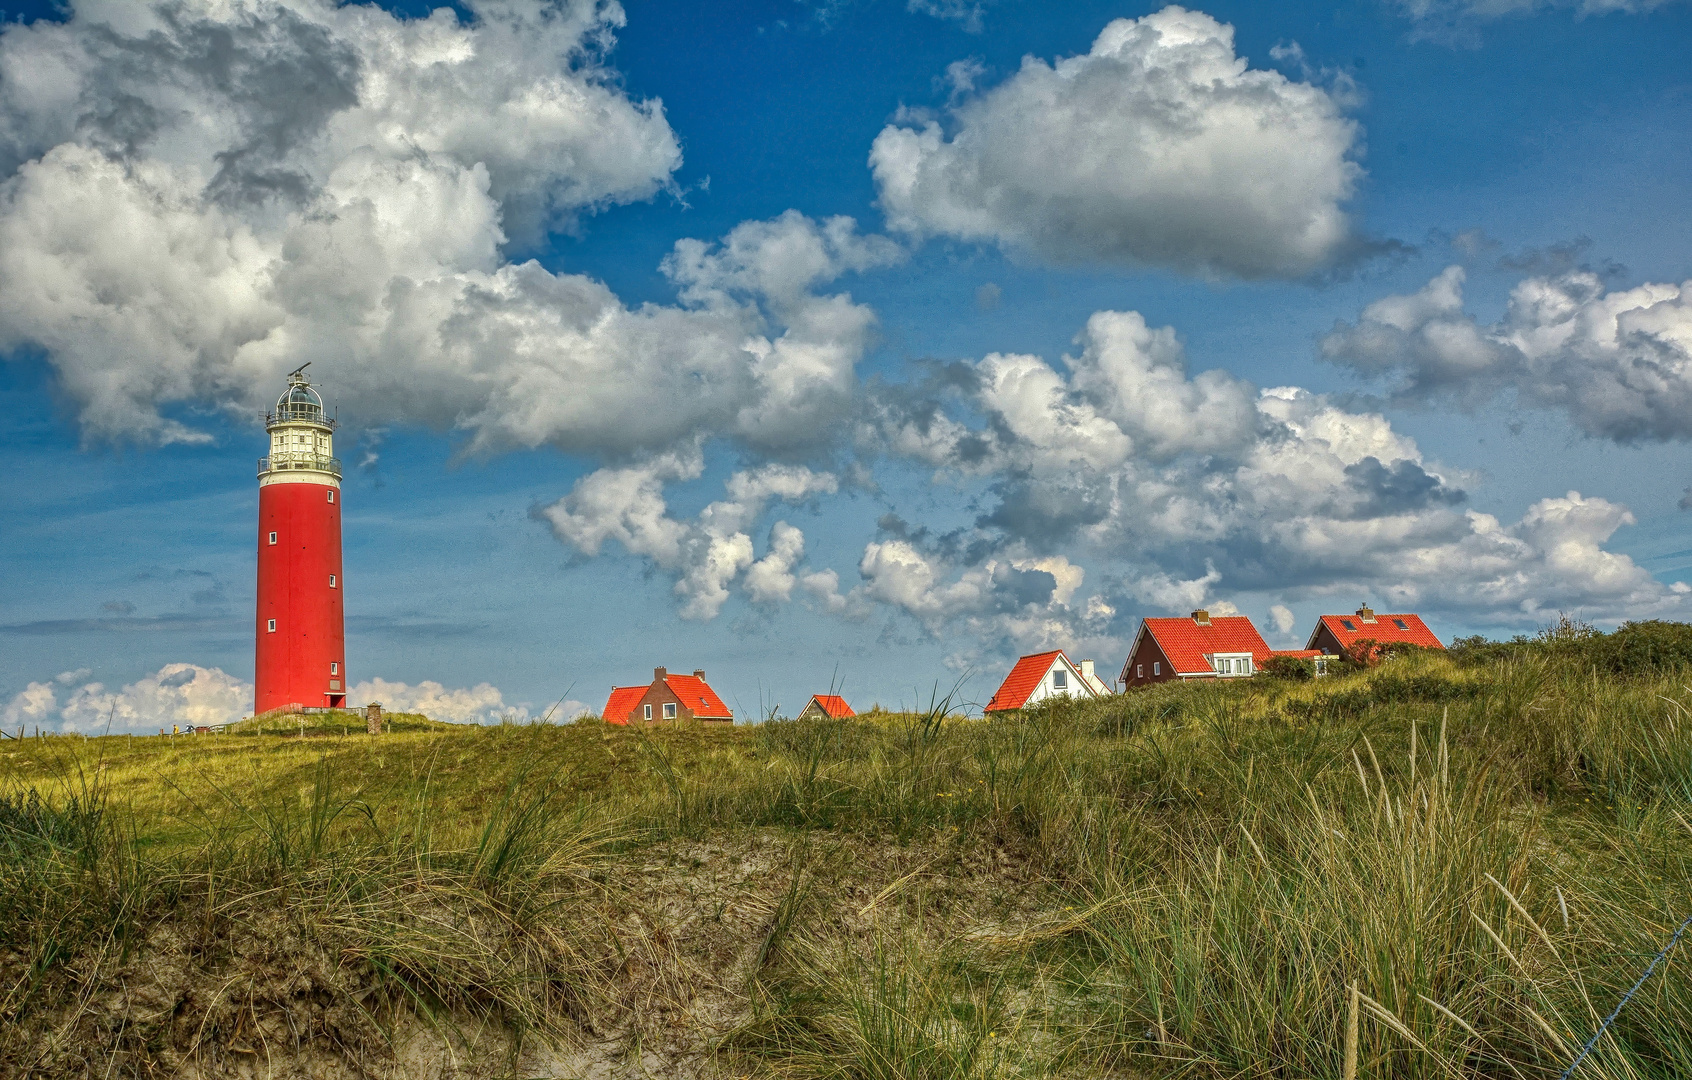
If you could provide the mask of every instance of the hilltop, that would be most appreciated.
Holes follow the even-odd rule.
[[[166,739],[40,739],[0,745],[0,1073],[52,1076],[849,1076],[853,1077],[1342,1076],[1349,1042],[1363,1076],[1556,1075],[1692,907],[1692,689],[1672,656],[1606,667],[1579,641],[1395,656],[1373,669],[1318,681],[1261,677],[1228,685],[1176,685],[984,721],[930,712],[725,728],[426,724],[373,738],[360,729]],[[1597,1050],[1586,1075],[1692,1074],[1692,997],[1680,957],[1646,986]],[[1359,1022],[1347,1038],[1354,982]]]

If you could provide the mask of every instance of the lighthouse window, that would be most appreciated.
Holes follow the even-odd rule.
[[[339,666],[338,662],[331,662],[330,667],[330,674],[335,675],[339,674]]]
[[[271,545],[276,545],[278,538],[278,533],[272,530],[268,535],[268,543]]]
[[[267,626],[267,631],[274,633],[277,627],[277,623],[275,619],[269,619]]]
[[[333,589],[337,587],[337,575],[330,574],[329,579],[329,587]]]
[[[327,500],[330,504],[335,502],[335,493],[334,489],[329,489],[327,493]]]

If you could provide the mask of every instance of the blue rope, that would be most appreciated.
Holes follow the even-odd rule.
[[[1617,1017],[1623,1008],[1651,975],[1656,967],[1675,946],[1692,923],[1691,915],[1680,926],[1670,940],[1653,958],[1641,976],[1622,997],[1614,1009],[1602,1022],[1597,1030],[1570,1065],[1563,1072],[1558,1080],[1568,1080]]]

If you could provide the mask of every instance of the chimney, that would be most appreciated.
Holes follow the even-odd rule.
[[[1094,661],[1090,659],[1085,659],[1080,662],[1080,669],[1085,679],[1090,681],[1095,678],[1094,665]]]
[[[1191,614],[1193,621],[1200,626],[1209,626],[1211,621],[1208,611],[1204,609],[1193,610]]]
[[[667,668],[659,666],[661,667],[655,667],[655,681],[661,681],[667,678]]]
[[[1363,623],[1371,624],[1376,623],[1375,614],[1372,608],[1365,605],[1357,609],[1356,614]]]
[[[702,669],[694,669],[693,673],[693,677],[703,680],[705,676],[705,671]]]

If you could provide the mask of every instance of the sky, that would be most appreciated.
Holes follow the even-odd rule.
[[[1670,0],[1418,0],[1177,6],[1019,0],[802,0],[335,4],[324,0],[0,3],[0,727],[132,731],[237,718],[251,709],[257,486],[263,412],[304,362],[341,422],[349,695],[464,722],[575,717],[661,665],[706,676],[742,720],[797,712],[812,693],[840,690],[857,708],[988,698],[1017,655],[1060,647],[1114,675],[1142,618],[1208,610],[1248,615],[1274,647],[1301,646],[1319,615],[1358,607],[1419,612],[1442,638],[1533,633],[1563,612],[1599,625],[1692,614],[1692,67],[1692,4]]]

